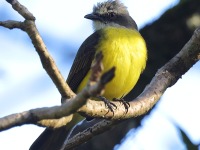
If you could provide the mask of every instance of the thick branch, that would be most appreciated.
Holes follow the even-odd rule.
[[[89,100],[86,105],[81,108],[78,112],[91,116],[98,117],[102,117],[116,119],[124,119],[141,115],[148,111],[159,99],[160,97],[167,88],[167,87],[171,86],[176,83],[179,78],[183,74],[199,59],[200,51],[200,31],[198,28],[188,43],[184,47],[180,53],[178,54],[163,67],[158,71],[150,84],[138,98],[130,103],[131,106],[125,115],[125,110],[121,109],[120,103],[114,102],[118,107],[114,114],[108,111],[105,107],[104,103],[102,102],[93,101]],[[9,118],[13,118],[13,116],[16,118],[22,118],[25,120],[22,122],[19,120],[15,122],[15,126],[20,124],[21,125],[27,122],[29,123],[39,121],[43,119],[53,119],[65,116],[74,112],[70,109],[66,112],[65,107],[74,108],[70,106],[73,105],[76,107],[76,102],[73,103],[69,102],[62,106],[57,106],[49,108],[37,109],[32,110],[29,112],[24,112],[19,114],[11,115],[8,117],[3,118],[0,122]],[[73,101],[82,99],[81,92],[73,100]],[[10,126],[5,128],[2,122],[1,130],[9,128],[13,126],[12,122]],[[32,120],[34,121],[29,121]]]
[[[114,70],[112,69],[104,74],[98,82],[94,83],[97,79],[98,80],[99,76],[93,77],[93,75],[100,74],[95,72],[102,71],[102,70],[95,69],[99,66],[100,66],[99,61],[94,68],[93,66],[94,73],[92,73],[91,78],[94,81],[89,81],[87,85],[76,97],[72,98],[72,100],[67,100],[63,105],[59,106],[50,107],[33,109],[31,110],[20,113],[14,114],[1,118],[0,119],[0,131],[2,131],[18,125],[28,124],[33,123],[31,124],[45,125],[50,124],[47,126],[52,127],[52,123],[53,124],[57,127],[59,127],[65,125],[72,120],[70,115],[76,112],[79,108],[85,104],[87,100],[91,95],[96,96],[100,95],[100,94],[104,88],[106,83],[108,83],[114,76]],[[55,124],[55,120],[52,120],[46,121],[46,119],[57,119],[60,118]],[[61,124],[57,123],[59,120]],[[62,116],[67,116],[65,117]]]
[[[37,29],[35,24],[33,15],[27,10],[27,8],[22,5],[16,0],[8,1],[17,12],[23,16],[26,20],[23,22],[12,21],[8,21],[0,22],[0,25],[10,29],[16,28],[20,28],[28,34],[31,39],[34,46],[40,57],[43,67],[47,72],[54,82],[62,96],[63,99],[69,98],[73,99],[73,102],[68,101],[64,106],[57,106],[49,108],[44,108],[36,109],[28,111],[21,113],[10,115],[1,119],[2,124],[1,125],[1,129],[7,129],[14,126],[19,125],[26,123],[35,123],[39,121],[38,125],[43,125],[52,124],[48,126],[51,126],[57,122],[60,122],[54,118],[58,118],[62,117],[61,120],[62,124],[68,123],[71,117],[64,117],[62,116],[67,116],[74,112],[82,106],[91,95],[97,95],[99,89],[105,87],[104,86],[113,76],[114,70],[107,74],[106,78],[102,78],[98,85],[94,85],[94,89],[84,92],[84,91],[73,98],[75,95],[71,90],[60,73],[52,58],[48,52],[44,43]],[[91,76],[90,85],[94,84],[99,76],[95,76],[95,73],[101,72],[101,67],[97,67],[98,65],[91,70],[97,70],[93,72],[93,76]],[[97,64],[101,62],[102,56]],[[55,120],[47,120],[45,119],[54,119]],[[64,113],[63,109],[68,111],[65,112]],[[95,87],[98,90],[94,91]]]
[[[96,91],[100,92],[98,87],[104,85],[102,80],[94,85],[90,84],[79,94],[75,98],[75,94],[71,90],[60,73],[52,58],[49,54],[39,33],[34,22],[35,18],[23,5],[19,4],[17,0],[6,0],[11,4],[14,9],[26,19],[24,22],[10,21],[0,22],[0,26],[3,26],[10,29],[19,28],[23,30],[28,34],[31,39],[34,46],[40,57],[43,67],[47,72],[55,84],[62,96],[74,101],[67,101],[65,105],[46,108],[41,108],[28,111],[21,113],[8,116],[0,119],[0,129],[4,130],[17,125],[21,125],[27,123],[35,123],[44,119],[53,119],[58,118],[69,115],[73,113],[78,109],[80,113],[91,116],[96,117],[102,117],[114,119],[124,119],[141,115],[145,113],[150,109],[151,109],[168,87],[174,85],[181,76],[187,71],[199,60],[200,56],[200,29],[197,29],[192,37],[188,43],[184,47],[179,54],[178,54],[157,72],[150,84],[144,91],[140,96],[130,103],[130,107],[127,113],[125,113],[125,109],[120,109],[124,106],[117,102],[113,102],[118,106],[114,113],[108,112],[103,102],[98,102],[89,100],[87,104],[81,108],[80,108],[91,95],[97,95],[100,93],[92,93]],[[107,121],[107,123],[102,126],[103,122],[95,126],[90,128],[91,130],[86,132],[84,136],[79,141],[85,141],[92,137],[93,133],[90,131],[94,131],[98,134],[104,131],[102,131],[99,126],[107,128],[117,121]],[[110,79],[104,76],[104,80]]]
[[[200,28],[197,28],[194,33],[190,40],[189,40],[178,54],[174,57],[165,65],[160,69],[158,71],[155,76],[150,83],[139,97],[129,103],[131,106],[126,114],[124,114],[125,110],[123,112],[120,108],[114,112],[114,117],[112,113],[108,113],[104,116],[109,118],[116,119],[134,117],[144,114],[150,109],[152,108],[154,104],[158,101],[167,88],[175,84],[181,76],[189,70],[200,58]],[[122,122],[119,120],[102,120],[102,121],[91,127],[81,132],[74,136],[63,144],[63,149],[71,149],[81,144],[86,142],[93,137],[109,129],[118,122]],[[90,101],[88,101],[86,105],[85,105],[79,110],[80,112],[99,117],[104,115],[105,112],[101,103]],[[91,107],[96,105],[95,109]]]
[[[145,113],[150,109],[152,108],[154,104],[158,101],[163,94],[167,88],[175,84],[181,76],[191,68],[200,58],[200,28],[196,29],[192,37],[191,38],[185,45],[180,52],[165,65],[160,69],[158,71],[155,76],[150,83],[143,92],[142,94],[132,101],[130,103],[130,108],[129,108],[127,113],[125,115],[125,109],[122,109],[122,104],[114,102],[117,106],[119,108],[114,111],[114,117],[112,112],[107,112],[107,111],[104,107],[103,103],[100,102],[88,101],[87,104],[82,107],[78,112],[91,116],[96,117],[100,117],[104,116],[105,118],[118,119],[123,118],[123,119],[127,118],[134,117],[141,115]],[[95,105],[95,110],[94,108]]]

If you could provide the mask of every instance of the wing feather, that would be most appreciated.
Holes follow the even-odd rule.
[[[97,46],[100,38],[100,31],[96,31],[86,39],[80,47],[77,53],[71,68],[66,82],[67,82],[73,91],[76,92],[77,89],[79,85],[84,78],[88,72],[90,68],[95,55],[96,47]]]

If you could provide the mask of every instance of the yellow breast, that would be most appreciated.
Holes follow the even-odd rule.
[[[146,65],[147,55],[146,45],[144,40],[138,31],[125,28],[108,27],[103,29],[99,44],[96,47],[96,52],[102,51],[103,57],[103,64],[104,68],[103,72],[105,72],[112,68],[114,65],[116,68],[115,73],[115,77],[106,85],[105,90],[104,96],[108,99],[112,100],[114,98],[120,98],[128,94],[132,89],[135,85],[138,80],[141,73],[144,69]],[[79,92],[86,84],[89,78],[91,72],[89,71],[85,78],[83,80],[78,88]]]

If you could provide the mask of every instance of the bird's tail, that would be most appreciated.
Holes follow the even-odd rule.
[[[68,135],[73,127],[84,118],[78,114],[74,114],[73,117],[73,119],[67,125],[60,128],[54,129],[46,128],[42,133],[34,142],[31,146],[29,150],[57,150],[61,149],[62,146]]]

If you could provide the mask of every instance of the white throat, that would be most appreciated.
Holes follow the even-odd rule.
[[[120,25],[113,22],[109,23],[103,23],[99,21],[94,21],[92,22],[93,28],[95,31],[98,30],[99,30],[106,27],[110,26],[114,27],[118,27],[123,28],[121,27],[125,28],[125,27]]]

